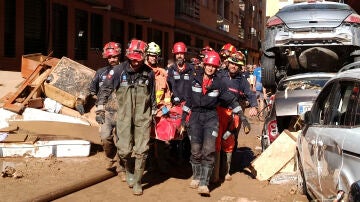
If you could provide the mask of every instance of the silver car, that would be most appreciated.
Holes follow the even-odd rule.
[[[265,150],[281,133],[284,129],[288,129],[291,131],[295,131],[300,127],[295,125],[299,115],[311,109],[312,104],[315,99],[322,88],[329,79],[333,77],[337,73],[316,72],[299,74],[298,74],[284,78],[278,84],[270,116],[265,119],[261,139],[262,150]]]
[[[286,6],[277,12],[275,16],[271,17],[267,22],[265,32],[265,38],[262,44],[263,55],[262,56],[262,83],[265,88],[274,88],[276,84],[282,77],[307,72],[337,72],[343,65],[348,64],[360,58],[360,16],[350,7],[346,4],[326,1],[318,1],[311,3],[299,3]]]
[[[319,94],[310,111],[306,112],[304,118],[305,125],[302,129],[297,141],[297,164],[299,169],[298,186],[299,190],[307,193],[311,196],[322,201],[333,200],[339,198],[343,198],[347,201],[360,201],[360,96],[360,62],[356,62],[345,67],[334,77],[328,81]]]

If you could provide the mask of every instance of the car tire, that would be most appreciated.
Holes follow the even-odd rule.
[[[268,89],[273,89],[275,86],[276,88],[275,73],[275,68],[276,70],[275,62],[275,58],[273,57],[269,57],[263,54],[261,62],[262,66],[261,76],[262,78],[262,86]]]
[[[307,194],[307,190],[305,178],[303,169],[302,164],[300,159],[300,155],[298,150],[296,150],[295,161],[296,165],[297,183],[297,193],[302,194],[300,195],[305,195]]]

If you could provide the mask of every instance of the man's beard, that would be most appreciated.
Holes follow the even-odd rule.
[[[179,66],[181,66],[185,63],[185,59],[181,58],[180,58],[176,60],[176,64]]]

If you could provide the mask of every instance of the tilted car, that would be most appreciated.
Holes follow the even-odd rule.
[[[328,81],[319,94],[310,111],[306,112],[303,119],[305,124],[300,133],[297,140],[297,152],[298,182],[298,187],[301,192],[306,192],[313,198],[319,199],[319,201],[333,201],[337,198],[344,198],[344,201],[360,201],[360,96],[360,61],[346,66],[335,76]]]
[[[336,72],[344,65],[360,59],[360,16],[350,7],[346,4],[326,1],[316,1],[311,3],[306,2],[293,4],[284,7],[277,12],[273,17],[269,18],[266,24],[265,37],[262,46],[263,54],[261,58],[262,68],[262,82],[264,87],[270,89],[274,89],[277,83],[282,77],[307,72]]]
[[[295,131],[300,129],[301,125],[296,125],[299,118],[299,115],[307,111],[311,108],[313,102],[322,88],[328,80],[337,73],[315,72],[307,73],[298,74],[283,78],[279,83],[275,94],[271,111],[269,117],[265,118],[261,139],[261,146],[264,151],[281,133],[284,129],[288,129],[290,131]]]

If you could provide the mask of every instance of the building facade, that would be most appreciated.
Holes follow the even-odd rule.
[[[149,42],[154,41],[161,46],[164,66],[168,59],[173,57],[171,52],[172,46],[175,42],[182,41],[188,46],[188,58],[197,56],[202,47],[208,45],[218,51],[226,43],[230,43],[247,53],[248,63],[255,63],[259,61],[260,42],[263,35],[265,3],[260,0],[160,0],[154,1],[140,0],[5,0],[0,2],[0,70],[20,71],[22,55],[37,53],[47,55],[52,51],[54,57],[60,58],[66,56],[91,68],[96,69],[105,65],[105,61],[101,58],[102,46],[109,41],[115,41],[121,43],[123,54],[129,42],[133,37]]]

